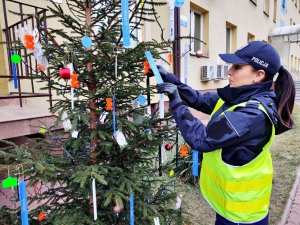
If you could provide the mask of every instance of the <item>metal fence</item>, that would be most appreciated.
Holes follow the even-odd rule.
[[[45,19],[41,22],[41,17],[45,18],[48,10],[44,8],[41,8],[36,6],[18,2],[13,0],[2,0],[3,12],[5,27],[2,31],[5,36],[5,46],[7,51],[8,73],[10,74],[0,74],[0,79],[13,79],[13,68],[17,73],[17,86],[16,92],[12,92],[7,96],[0,96],[0,99],[4,99],[19,98],[21,108],[23,104],[21,99],[25,98],[42,97],[49,97],[50,109],[52,106],[52,98],[51,89],[49,88],[47,93],[41,93],[37,92],[35,85],[37,79],[42,79],[50,83],[50,72],[48,68],[44,71],[39,71],[37,61],[31,52],[30,55],[25,48],[20,49],[17,44],[21,42],[16,35],[16,31],[26,25],[33,30],[37,28],[40,36],[47,45],[47,38],[46,34],[47,24]],[[13,65],[10,56],[14,53],[20,55],[22,59],[21,63]],[[10,24],[8,20],[8,15],[16,22]],[[28,88],[28,82],[24,84],[24,80],[31,80]],[[12,67],[16,65],[16,69]]]

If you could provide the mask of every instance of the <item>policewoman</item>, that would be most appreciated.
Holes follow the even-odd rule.
[[[204,197],[216,212],[216,225],[248,224],[263,225],[268,225],[268,211],[272,187],[273,169],[270,148],[275,136],[292,128],[294,123],[291,117],[294,104],[295,88],[291,74],[281,65],[279,53],[270,45],[260,41],[253,41],[231,54],[220,54],[221,59],[232,65],[228,72],[229,85],[214,92],[203,94],[180,82],[176,77],[159,66],[159,70],[165,83],[157,85],[158,93],[166,93],[169,97],[171,110],[178,127],[186,142],[193,148],[203,153],[200,178],[200,188]],[[206,126],[191,114],[188,106],[210,115],[208,124]],[[273,79],[276,74],[277,78],[273,86]]]

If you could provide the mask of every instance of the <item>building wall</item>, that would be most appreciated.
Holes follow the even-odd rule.
[[[5,52],[4,47],[3,45],[0,45],[0,75],[6,75],[7,73],[5,62],[4,53]],[[4,78],[0,79],[0,96],[7,96],[8,94],[8,79],[2,79]],[[2,36],[0,34],[0,42],[4,41],[3,40]],[[0,30],[2,30],[1,25],[0,23]]]
[[[282,7],[283,0],[264,0],[220,0],[216,1],[206,0],[185,0],[184,6],[180,7],[181,17],[187,18],[188,23],[187,27],[181,25],[181,36],[189,36],[191,27],[190,14],[191,8],[200,12],[206,12],[208,19],[206,20],[207,26],[204,32],[204,37],[206,44],[203,57],[198,58],[190,52],[189,56],[188,71],[189,71],[188,84],[192,87],[199,90],[206,90],[219,88],[228,84],[227,80],[221,80],[201,81],[200,76],[200,72],[201,66],[212,64],[224,64],[217,54],[226,52],[226,24],[235,27],[235,37],[233,37],[233,46],[230,51],[233,52],[238,48],[245,45],[248,39],[248,35],[252,36],[253,40],[259,40],[268,42],[268,35],[272,29],[281,26],[293,25],[300,23],[300,11],[299,0],[286,0],[286,10],[284,11]],[[300,51],[299,44],[291,44],[291,55],[293,55],[293,63],[290,59],[289,65],[299,69],[300,60]],[[161,16],[161,20],[165,27],[166,33],[168,36],[169,7],[165,6],[166,12]],[[184,53],[184,44],[190,42],[187,40],[181,40],[181,53]],[[181,60],[181,77],[184,73],[184,61],[182,55]],[[265,2],[269,2],[269,10],[266,9]]]
[[[201,81],[200,76],[200,72],[201,66],[211,64],[223,64],[222,60],[217,55],[226,51],[226,25],[230,24],[235,27],[235,35],[233,38],[232,52],[247,43],[248,34],[253,35],[255,40],[268,41],[268,35],[273,28],[284,25],[296,24],[300,23],[300,13],[299,15],[300,5],[299,0],[286,0],[286,12],[282,8],[282,4],[283,0],[269,0],[269,14],[264,12],[265,4],[268,0],[220,0],[216,1],[208,0],[185,0],[184,6],[180,7],[181,17],[187,21],[187,26],[180,26],[182,36],[190,36],[190,10],[193,9],[206,12],[206,28],[203,39],[207,43],[204,47],[205,51],[203,57],[198,58],[190,52],[186,53],[188,56],[188,76],[187,83],[195,89],[204,90],[209,90],[218,88],[227,85],[227,79],[221,80]],[[168,5],[159,8],[159,20],[164,30],[164,39],[169,39],[169,10]],[[293,58],[288,64],[299,69],[300,65],[300,51],[298,43],[291,45],[291,54]],[[150,25],[151,32],[151,38],[160,39],[161,31],[155,24]],[[35,1],[29,0],[26,3],[46,8],[51,3],[46,0]],[[59,28],[60,25],[51,18],[48,22],[48,26]],[[183,80],[184,68],[184,57],[181,53],[181,77]],[[181,42],[181,52],[184,53],[184,46],[191,42],[184,38]],[[8,8],[13,11],[19,7],[15,4],[8,3]],[[63,3],[59,5],[67,12],[66,0],[61,0]],[[9,24],[13,23],[15,19],[13,15],[9,15]],[[2,16],[0,20],[2,28],[4,26],[4,21]],[[274,17],[274,3],[276,3],[276,17]],[[12,82],[9,82],[9,89],[12,89]],[[146,29],[144,29],[143,39],[146,39],[145,35]],[[0,15],[3,15],[2,8],[0,6]],[[3,66],[3,59],[0,58],[0,62]],[[172,64],[169,69],[172,71]]]
[[[20,16],[13,15],[13,14],[8,12],[8,10],[15,12],[19,12],[19,4],[12,2],[6,1],[6,6],[8,14],[7,15],[8,26],[20,21]],[[37,98],[26,98],[26,105],[33,107],[39,107],[43,106],[45,107],[49,107],[48,97],[39,97]],[[41,0],[37,1],[33,0],[23,1],[19,0],[19,2],[38,7],[47,9],[47,6],[51,6],[52,4],[49,0]],[[1,54],[0,59],[1,70],[2,68],[6,73],[9,71],[7,59],[8,59],[6,48],[6,45],[3,45],[4,50],[4,54],[5,55]],[[18,91],[14,88],[13,80],[0,79],[0,85],[5,86],[6,84],[6,91],[7,89],[6,95],[9,92],[14,92]],[[48,27],[60,29],[64,29],[67,33],[68,28],[64,27],[53,18],[49,18],[51,19],[47,19],[47,23]],[[22,79],[21,84],[22,92],[31,92],[31,80],[27,79]],[[45,85],[45,83],[38,82],[35,79],[34,82],[35,92],[44,93],[48,93],[48,90],[40,90],[41,87],[42,89]],[[3,13],[2,2],[4,0],[1,0],[0,13],[0,26],[5,29],[4,11]],[[27,14],[35,14],[34,8],[26,6],[23,6],[23,12]],[[62,0],[62,4],[58,4],[65,12],[69,11],[65,0]],[[58,43],[62,43],[63,39],[56,38]],[[3,31],[1,38],[5,41],[5,35]],[[53,98],[57,97],[55,92],[52,92]],[[0,52],[2,46],[0,44]],[[59,2],[60,0],[55,0]],[[26,18],[26,16],[23,17]],[[1,93],[1,87],[0,94]]]

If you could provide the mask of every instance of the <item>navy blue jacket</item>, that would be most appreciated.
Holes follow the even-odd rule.
[[[175,99],[170,102],[170,107],[179,129],[184,139],[192,148],[201,152],[207,152],[222,148],[222,155],[223,161],[229,164],[238,166],[246,164],[256,157],[262,150],[263,146],[268,142],[271,134],[272,124],[267,115],[258,108],[259,102],[267,109],[268,114],[275,126],[277,133],[281,133],[282,128],[277,116],[276,97],[274,91],[270,90],[273,81],[268,81],[258,84],[249,85],[236,88],[225,87],[217,90],[217,92],[210,92],[203,94],[180,82],[175,75],[169,73],[164,79],[165,82],[169,82],[175,84],[178,88],[181,97]],[[199,120],[193,116],[187,106],[195,109],[207,114],[211,114],[219,98],[225,101],[224,105],[214,114],[212,118],[206,126]],[[226,111],[223,115],[219,115],[230,107],[237,104],[246,101],[248,102],[246,106],[237,108],[233,111]]]

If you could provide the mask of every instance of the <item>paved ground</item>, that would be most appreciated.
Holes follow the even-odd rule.
[[[297,171],[297,174],[294,185],[290,193],[290,197],[286,206],[285,212],[284,213],[282,217],[281,223],[278,225],[300,225],[300,166]],[[298,99],[294,102],[299,105],[300,105],[300,99]]]
[[[299,166],[297,173],[297,175],[293,188],[290,193],[290,197],[286,206],[285,212],[284,212],[281,223],[278,225],[300,225],[300,168]]]

